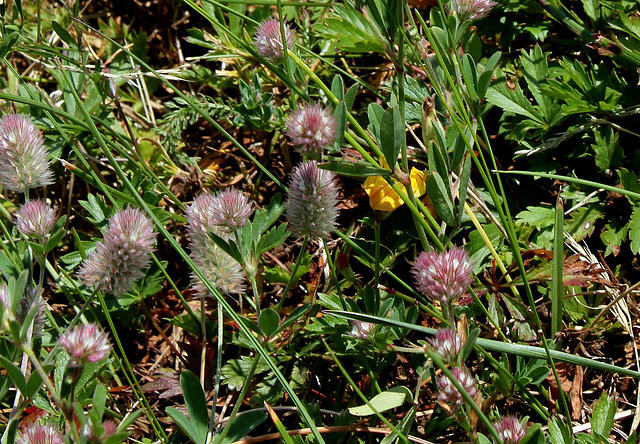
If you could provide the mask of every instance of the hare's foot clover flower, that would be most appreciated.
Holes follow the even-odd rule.
[[[439,401],[449,405],[451,413],[455,414],[458,409],[464,402],[462,396],[448,377],[442,374],[437,380],[437,384],[440,392],[438,398]],[[460,383],[466,392],[473,398],[477,394],[476,380],[466,367],[457,367],[450,370],[456,380]]]
[[[117,296],[121,296],[131,290],[134,283],[142,278],[151,261],[150,255],[156,243],[156,235],[151,220],[139,209],[128,208],[124,210],[118,210],[109,220],[108,228],[104,235],[103,242],[96,243],[95,249],[83,263],[78,275],[85,284],[96,286],[104,292],[110,292]]]
[[[61,431],[52,424],[46,424],[39,422],[33,422],[22,429],[16,440],[16,444],[64,444],[64,437]]]
[[[49,235],[54,226],[57,221],[57,215],[56,217],[57,208],[51,206],[43,200],[32,200],[20,206],[15,214],[16,220],[15,224],[20,232],[27,236],[37,238],[43,238]]]
[[[467,253],[463,248],[454,247],[447,251],[439,253],[434,251],[424,252],[418,256],[413,264],[412,273],[416,282],[417,289],[432,299],[443,303],[447,303],[461,298],[466,292],[473,280],[472,269]]]
[[[49,167],[51,163],[48,159],[49,152],[44,144],[44,139],[37,128],[29,117],[21,114],[7,114],[0,119],[0,184],[7,189],[18,192],[26,193],[28,189],[53,184],[53,174]]]
[[[242,294],[245,290],[245,275],[241,265],[234,259],[216,245],[214,241],[209,237],[208,232],[212,232],[223,238],[229,235],[228,228],[231,221],[229,215],[235,214],[232,223],[244,225],[248,219],[252,210],[251,206],[237,195],[215,196],[209,193],[205,193],[196,197],[186,212],[190,241],[191,256],[194,262],[213,286],[221,292],[227,294]],[[201,297],[210,296],[210,292],[204,283],[194,274],[194,288]],[[227,216],[222,216],[218,213],[222,205],[226,208]]]
[[[493,7],[498,4],[492,0],[452,0],[446,5],[446,9],[451,13],[455,12],[457,14],[461,21],[471,21],[480,19],[486,17],[490,12]]]
[[[79,325],[70,330],[68,330],[59,337],[58,342],[62,348],[66,351],[70,358],[69,366],[73,367],[80,367],[87,364],[100,362],[106,358],[111,350],[111,346],[109,342],[108,335],[102,330],[98,324],[93,323],[86,325]]]
[[[251,216],[253,212],[253,204],[241,191],[235,188],[230,188],[222,191],[215,195],[212,207],[209,210],[211,214],[211,219],[214,225],[220,227],[223,231],[232,232],[237,229],[244,227]]]
[[[525,436],[526,432],[525,428],[518,418],[512,415],[508,415],[501,418],[494,426],[498,434],[502,440],[503,444],[518,444],[523,437]]]
[[[283,62],[284,56],[283,35],[281,31],[280,22],[274,18],[269,18],[261,23],[257,29],[255,34],[254,43],[257,49],[258,54],[274,64]],[[288,23],[283,23],[286,46],[289,51],[293,46],[295,37]]]
[[[286,217],[290,228],[294,235],[326,239],[330,237],[331,233],[337,226],[338,206],[338,196],[339,188],[337,184],[335,175],[329,171],[320,169],[315,161],[308,161],[298,166],[293,173],[289,187],[288,198],[286,205]]]
[[[376,324],[367,322],[354,320],[355,321],[351,321],[352,328],[348,335],[354,338],[359,339],[372,339],[372,334],[375,328]]]
[[[292,112],[286,121],[287,133],[292,143],[301,154],[314,158],[320,158],[324,148],[332,144],[336,138],[336,134],[337,122],[330,109],[326,108],[319,103],[307,105],[301,105],[297,110]]]
[[[460,337],[454,328],[446,328],[442,329],[437,329],[434,337],[430,342],[430,344],[436,352],[442,357],[445,362],[452,364],[459,361],[460,354],[464,345]]]

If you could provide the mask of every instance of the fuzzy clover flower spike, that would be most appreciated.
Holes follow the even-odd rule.
[[[453,302],[459,299],[466,294],[468,288],[473,281],[472,267],[467,253],[463,248],[455,247],[439,253],[434,251],[424,252],[419,255],[413,263],[412,272],[418,290],[433,300],[441,303],[445,315],[453,325]]]
[[[502,440],[503,444],[518,444],[526,434],[526,431],[520,420],[516,417],[512,415],[508,415],[501,418],[494,426],[498,434]]]
[[[61,431],[52,424],[46,424],[38,422],[34,422],[23,428],[19,434],[15,442],[17,444],[64,444],[64,437]]]
[[[93,323],[86,325],[79,325],[70,330],[68,330],[59,337],[58,342],[62,348],[66,351],[70,358],[69,366],[74,367],[81,367],[87,364],[100,362],[106,358],[111,350],[111,346],[109,342],[108,335],[102,330],[98,324]]]
[[[118,297],[125,294],[132,289],[134,283],[143,278],[151,262],[151,254],[156,242],[156,234],[152,222],[140,209],[128,208],[123,210],[117,210],[109,220],[108,227],[103,237],[103,241],[96,243],[95,250],[89,254],[78,273],[79,278],[87,285],[92,285],[104,292],[111,293]]]
[[[44,140],[38,129],[29,117],[21,114],[6,114],[0,120],[0,183],[5,188],[16,192],[27,193],[29,188],[41,187],[53,183],[53,175],[48,158],[49,152],[44,144]]]
[[[453,365],[460,362],[460,354],[464,345],[462,340],[454,328],[445,328],[443,329],[437,329],[434,338],[430,341],[430,345],[442,358],[446,362]]]
[[[196,265],[204,274],[209,282],[223,294],[242,294],[245,290],[245,275],[241,265],[234,259],[216,245],[207,233],[212,232],[223,238],[228,238],[232,226],[240,227],[245,225],[253,209],[244,199],[239,191],[231,193],[216,195],[205,193],[196,197],[186,212],[190,241],[191,257]],[[210,292],[204,283],[194,274],[194,288],[201,297],[211,296]],[[226,214],[220,214],[221,207],[225,208],[221,212]]]
[[[278,20],[274,18],[269,18],[261,23],[256,30],[254,41],[258,54],[270,62],[276,64],[282,63],[284,59],[284,50],[282,29]],[[284,34],[284,40],[289,51],[293,48],[295,36],[288,23],[283,22]]]
[[[486,17],[497,3],[492,0],[451,0],[446,6],[447,11],[450,13],[456,13],[461,21],[474,21]]]
[[[449,378],[445,375],[441,375],[437,380],[437,384],[440,392],[438,398],[440,402],[449,406],[451,415],[455,415],[459,408],[464,402],[462,396]],[[467,393],[473,398],[477,394],[476,380],[466,367],[456,367],[450,370],[454,377],[462,386]]]
[[[236,188],[230,188],[222,191],[215,196],[212,207],[209,209],[212,223],[221,228],[223,231],[231,233],[240,228],[244,227],[253,213],[253,205],[249,198]]]
[[[300,105],[297,110],[291,112],[286,122],[286,132],[295,148],[301,155],[306,156],[312,159],[319,159],[323,152],[324,148],[332,144],[336,138],[337,121],[330,109],[325,107],[319,103],[312,104]]]
[[[332,172],[320,169],[316,161],[308,161],[298,166],[292,174],[288,194],[288,200],[286,204],[286,217],[290,228],[294,235],[302,237],[328,239],[337,225],[339,188],[335,176]]]
[[[15,214],[16,218],[15,224],[20,232],[29,237],[43,239],[50,234],[57,221],[57,215],[56,217],[57,208],[51,206],[43,200],[32,200],[20,206]]]

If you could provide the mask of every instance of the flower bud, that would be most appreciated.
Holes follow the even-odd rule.
[[[372,323],[354,320],[355,321],[351,321],[352,328],[348,335],[354,338],[361,339],[372,339],[372,335],[376,325]]]

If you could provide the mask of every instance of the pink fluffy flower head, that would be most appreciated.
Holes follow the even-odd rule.
[[[62,433],[58,428],[51,424],[46,424],[38,422],[34,422],[23,428],[16,439],[16,444],[64,444],[64,437]]]
[[[84,425],[82,429],[82,436],[87,440],[89,444],[100,444],[105,442],[110,436],[114,435],[117,431],[117,426],[113,422],[108,420],[100,424],[95,425],[90,418],[87,424]]]
[[[117,210],[109,220],[107,231],[104,233],[103,242],[96,243],[95,249],[84,262],[79,272],[79,277],[85,284],[96,286],[104,292],[108,292],[120,297],[130,291],[134,283],[143,277],[151,261],[150,255],[154,248],[156,241],[156,235],[151,220],[146,217],[142,210],[131,208],[123,210]]]
[[[79,325],[70,330],[68,330],[59,337],[58,342],[70,357],[70,366],[75,367],[83,366],[90,363],[96,363],[105,359],[111,351],[111,346],[109,342],[108,335],[102,330],[98,324],[93,323],[86,325]]]
[[[472,269],[467,253],[463,248],[454,247],[447,251],[439,253],[434,251],[424,252],[419,255],[413,264],[412,273],[416,282],[416,288],[421,292],[434,300],[444,303],[458,299],[464,295],[473,280]]]
[[[374,330],[376,325],[372,323],[361,321],[353,320],[355,321],[351,321],[352,328],[348,335],[354,338],[361,339],[372,339],[372,334]]]
[[[502,440],[503,444],[518,444],[526,434],[525,428],[518,419],[518,418],[512,415],[508,415],[501,418],[494,426],[499,435]]]
[[[219,198],[209,193],[205,193],[196,197],[191,205],[186,211],[190,241],[191,257],[198,268],[212,285],[221,292],[227,294],[242,294],[245,290],[245,279],[244,271],[239,263],[225,252],[209,237],[208,232],[212,232],[223,238],[227,237],[229,233],[222,229],[216,222],[217,218],[213,216],[219,208]],[[210,292],[202,280],[194,275],[194,288],[201,297],[211,296]]]
[[[336,134],[337,121],[329,108],[326,108],[319,103],[314,104],[302,105],[296,110],[292,112],[286,121],[287,127],[287,133],[292,143],[301,154],[314,158],[320,158],[324,148],[335,142]]]
[[[437,329],[434,337],[430,342],[430,344],[436,352],[442,357],[445,362],[452,364],[458,362],[464,344],[454,328],[446,328],[442,329]]]
[[[230,188],[222,191],[214,196],[215,201],[210,209],[212,222],[224,231],[231,232],[237,229],[244,227],[251,216],[253,212],[253,204],[241,191],[235,188]]]
[[[29,117],[21,114],[7,114],[0,119],[0,183],[7,189],[18,192],[27,192],[29,188],[41,187],[53,183],[53,174],[49,167],[48,151],[44,144],[44,139],[37,128]]]
[[[446,6],[446,9],[451,13],[455,12],[462,21],[470,20],[471,21],[480,19],[486,17],[490,12],[493,7],[498,4],[492,0],[451,0]]]
[[[282,63],[284,56],[284,49],[280,24],[278,20],[274,18],[269,18],[260,24],[255,34],[254,43],[260,55],[272,63]],[[293,47],[295,37],[288,23],[283,23],[286,46],[289,50]]]
[[[462,396],[447,376],[442,375],[437,379],[437,384],[440,392],[438,398],[439,401],[450,405],[452,413],[456,413],[457,409],[464,403]],[[450,370],[455,379],[462,385],[464,389],[472,398],[476,395],[477,391],[475,378],[466,367],[456,367]]]
[[[53,208],[43,200],[32,200],[20,206],[15,214],[16,218],[16,226],[20,232],[29,237],[44,238],[50,234],[57,220],[56,212],[57,208]]]
[[[315,161],[308,161],[298,166],[293,173],[289,187],[288,198],[286,205],[286,215],[290,230],[297,236],[305,236],[325,239],[329,238],[332,231],[336,228],[338,212],[338,194],[339,190],[334,173],[320,169]]]

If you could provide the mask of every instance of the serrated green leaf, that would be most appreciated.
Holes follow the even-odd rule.
[[[540,125],[544,125],[544,120],[536,109],[531,104],[518,85],[515,89],[508,88],[504,82],[490,88],[487,92],[486,99],[491,103],[507,111],[528,117]]]
[[[552,208],[529,206],[526,210],[521,212],[516,215],[516,218],[523,222],[536,227],[540,230],[544,228],[553,226],[555,223],[555,210]]]
[[[629,238],[631,241],[630,248],[634,254],[640,254],[640,207],[638,207],[633,211],[629,225]]]
[[[410,390],[402,385],[397,387],[393,387],[373,397],[369,402],[372,407],[379,413],[387,411],[401,406],[406,402],[410,402],[412,398],[412,394]],[[369,416],[375,414],[369,405],[365,404],[357,407],[352,407],[348,409],[349,413],[355,416]]]
[[[614,424],[614,418],[616,411],[616,406],[615,399],[606,393],[602,393],[600,397],[596,402],[593,409],[593,414],[591,421],[592,430],[601,436],[608,437]]]

